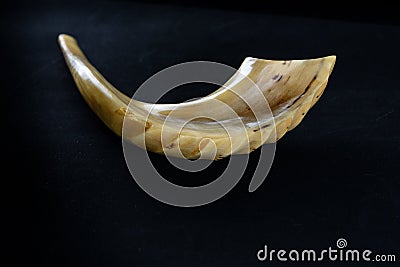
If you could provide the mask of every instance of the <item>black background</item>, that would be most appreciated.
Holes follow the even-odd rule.
[[[370,249],[379,254],[396,254],[399,261],[400,200],[399,196],[400,182],[398,173],[400,141],[399,113],[400,89],[399,67],[400,27],[390,10],[329,12],[321,10],[296,11],[265,5],[232,5],[228,7],[208,1],[200,5],[184,5],[174,0],[171,5],[119,2],[87,4],[23,4],[6,7],[1,19],[2,35],[2,97],[5,125],[4,152],[7,157],[6,168],[12,170],[7,179],[13,181],[13,195],[6,201],[13,204],[9,218],[12,225],[6,232],[12,237],[7,244],[16,264],[24,261],[41,266],[159,266],[272,265],[256,261],[256,252],[266,244],[272,249],[323,249],[335,245],[337,238],[347,238],[349,248]],[[337,54],[337,62],[324,95],[299,126],[278,142],[275,160],[265,183],[254,193],[246,192],[258,152],[251,153],[250,167],[238,185],[226,196],[210,205],[194,208],[177,208],[160,203],[143,192],[132,179],[124,161],[120,139],[112,134],[92,112],[79,94],[59,50],[56,40],[59,33],[68,33],[75,36],[88,57],[104,76],[123,92],[130,95],[150,76],[168,66],[187,61],[210,60],[238,67],[246,56],[271,59],[301,59]],[[151,156],[172,182],[189,185],[204,184],[215,178],[209,173],[192,176],[166,167],[163,156]],[[175,102],[209,93],[214,87],[197,85],[177,89],[165,98],[165,102]],[[227,159],[212,164],[216,174],[226,166]],[[291,261],[286,266],[299,266]],[[285,266],[275,260],[274,265]]]

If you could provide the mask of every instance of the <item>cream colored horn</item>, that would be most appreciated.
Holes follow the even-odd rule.
[[[326,86],[336,60],[335,56],[304,60],[287,60],[283,61],[246,58],[237,73],[215,92],[198,100],[176,104],[150,104],[132,100],[112,86],[89,62],[73,37],[61,33],[58,41],[72,75],[80,92],[91,108],[110,129],[121,137],[124,123],[124,137],[129,141],[150,151],[189,159],[206,158],[216,160],[234,154],[249,153],[265,143],[276,142],[288,131],[297,126],[311,107],[318,101]],[[268,102],[272,114],[264,114]],[[184,127],[180,127],[185,120],[189,120]]]

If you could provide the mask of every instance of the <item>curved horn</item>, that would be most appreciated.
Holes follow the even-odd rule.
[[[71,73],[80,92],[91,108],[110,129],[121,137],[124,124],[124,131],[130,131],[123,136],[133,143],[154,152],[192,159],[202,158],[219,159],[234,154],[249,153],[263,144],[277,141],[288,131],[297,126],[311,107],[318,101],[326,86],[336,60],[335,56],[304,60],[287,60],[283,61],[246,58],[236,74],[219,89],[210,95],[198,100],[179,104],[149,104],[131,99],[119,91],[106,80],[89,62],[73,37],[61,33],[58,39],[62,51]],[[202,119],[191,120],[184,128],[177,128],[180,124],[173,121],[181,121],[193,117],[211,117],[217,121]],[[272,113],[260,120],[259,117],[264,115],[266,102],[268,103]],[[233,134],[227,133],[226,127],[234,132],[240,125],[244,129]],[[235,116],[226,111],[222,106],[227,106],[234,111]],[[255,84],[258,90],[253,89]],[[244,81],[250,79],[251,83]],[[214,147],[215,151],[209,147]]]

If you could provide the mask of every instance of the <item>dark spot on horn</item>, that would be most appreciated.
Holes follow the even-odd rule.
[[[170,144],[166,146],[167,149],[171,149],[175,147],[175,144],[173,143]]]
[[[270,126],[272,124],[267,124],[265,125],[264,125],[257,129],[258,130],[266,128]]]
[[[305,91],[307,91],[311,86],[316,79],[317,77],[317,75],[315,75],[309,83],[306,88]]]
[[[282,74],[279,74],[275,75],[272,79],[276,82],[278,82],[282,79],[283,75]]]
[[[146,121],[145,124],[145,132],[149,129],[151,128],[152,124],[151,122]]]
[[[295,104],[295,103],[307,93],[313,83],[316,79],[318,75],[318,72],[311,80],[304,90],[302,94],[297,97],[290,106],[286,107],[288,108]]]
[[[160,116],[161,115],[167,116],[173,111],[171,110],[165,110],[163,111],[159,111]]]
[[[284,82],[284,85],[288,82],[291,77],[289,74],[287,78]]]

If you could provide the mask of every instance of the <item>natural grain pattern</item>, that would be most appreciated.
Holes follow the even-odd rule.
[[[80,92],[91,108],[111,130],[135,144],[153,152],[192,159],[203,158],[216,160],[234,154],[249,153],[265,143],[276,142],[288,131],[297,126],[311,107],[318,101],[326,86],[336,60],[335,56],[304,60],[266,60],[247,57],[237,73],[215,92],[208,96],[194,101],[177,104],[151,104],[132,100],[113,87],[89,62],[73,37],[63,34],[57,38],[68,66]],[[187,122],[183,127],[183,122]]]

